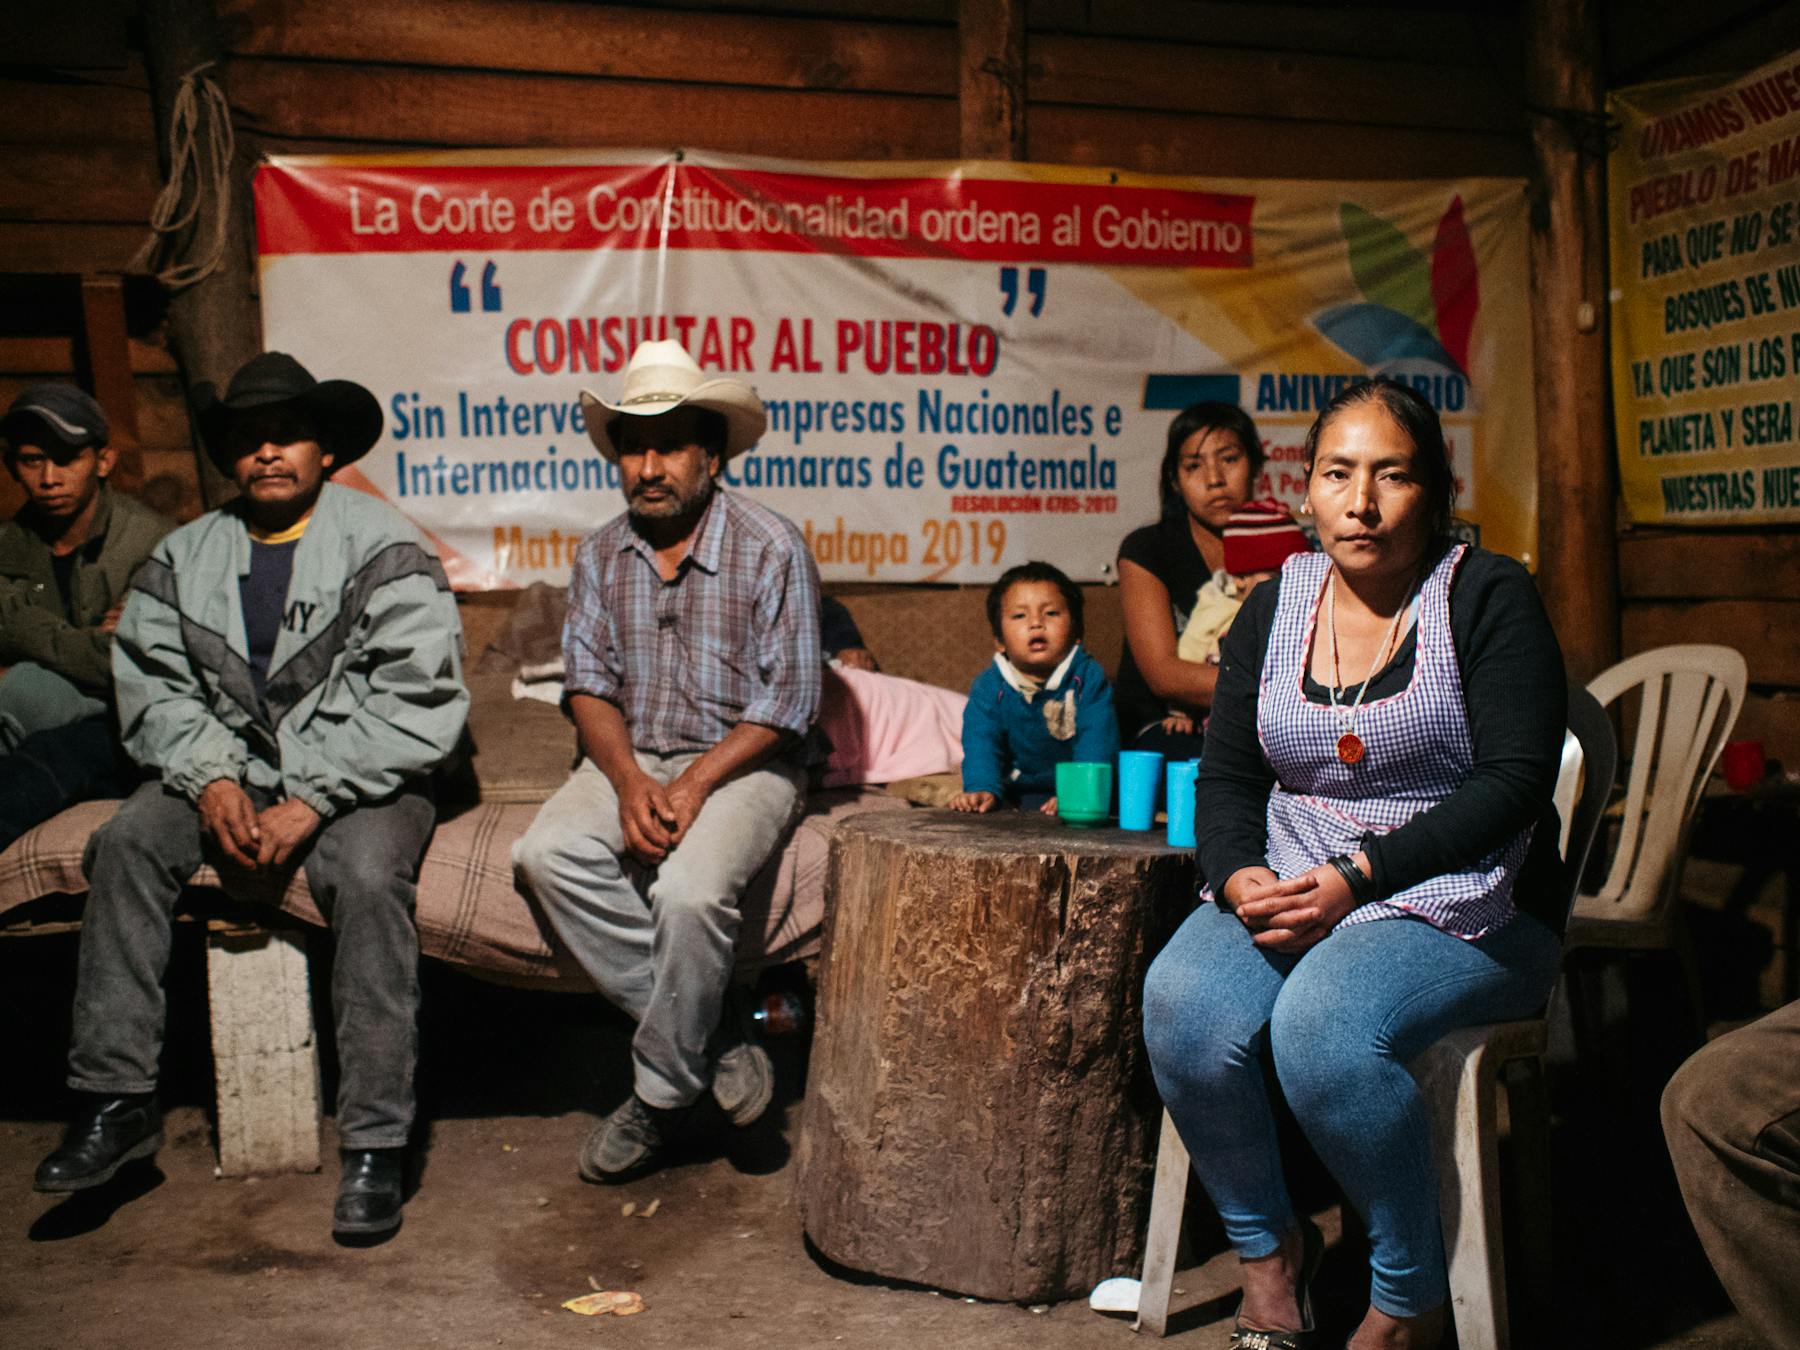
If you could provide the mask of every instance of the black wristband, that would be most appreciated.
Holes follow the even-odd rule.
[[[1338,855],[1328,859],[1329,864],[1337,870],[1347,883],[1353,902],[1359,906],[1377,899],[1375,884],[1348,855]]]

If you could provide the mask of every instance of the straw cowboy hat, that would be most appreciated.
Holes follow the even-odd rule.
[[[294,357],[277,351],[255,356],[234,374],[222,397],[210,381],[196,385],[193,396],[202,437],[212,461],[229,477],[231,469],[228,447],[231,426],[239,416],[290,404],[309,416],[319,431],[325,449],[332,453],[334,472],[364,456],[380,437],[384,419],[379,402],[367,388],[348,380],[317,381]]]
[[[767,427],[763,402],[748,384],[729,378],[707,378],[679,342],[671,340],[641,342],[627,364],[621,401],[609,403],[590,390],[581,391],[581,402],[588,435],[604,457],[616,461],[619,453],[612,434],[618,418],[609,414],[652,417],[689,405],[722,414],[728,426],[724,456],[727,460],[755,445]]]

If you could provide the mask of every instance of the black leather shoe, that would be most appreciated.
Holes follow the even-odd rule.
[[[154,1093],[133,1096],[89,1097],[90,1104],[71,1123],[60,1146],[37,1167],[33,1187],[40,1192],[71,1192],[100,1186],[110,1180],[125,1162],[152,1156],[163,1144],[162,1121]]]
[[[345,1150],[341,1152],[342,1174],[334,1208],[333,1231],[339,1234],[364,1235],[388,1232],[400,1226],[403,1201],[402,1148],[374,1150]]]

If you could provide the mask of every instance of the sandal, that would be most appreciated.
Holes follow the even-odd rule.
[[[1302,1216],[1299,1221],[1302,1235],[1301,1266],[1297,1281],[1296,1298],[1303,1324],[1300,1330],[1268,1330],[1245,1327],[1240,1321],[1235,1323],[1228,1344],[1228,1350],[1311,1350],[1317,1339],[1311,1299],[1311,1287],[1322,1259],[1324,1248],[1322,1232],[1309,1218]]]

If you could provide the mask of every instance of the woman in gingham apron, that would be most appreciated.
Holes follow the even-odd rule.
[[[1567,711],[1561,654],[1530,577],[1517,562],[1448,539],[1454,473],[1437,412],[1407,385],[1382,380],[1348,387],[1324,410],[1306,438],[1308,501],[1324,552],[1296,556],[1249,598],[1227,637],[1196,802],[1203,901],[1151,968],[1146,991],[1146,1036],[1157,1083],[1242,1264],[1245,1293],[1231,1345],[1285,1350],[1317,1344],[1307,1288],[1320,1251],[1317,1229],[1295,1214],[1284,1179],[1264,1072],[1268,1060],[1307,1138],[1364,1220],[1372,1240],[1371,1307],[1349,1343],[1356,1350],[1437,1345],[1448,1294],[1428,1122],[1406,1062],[1452,1028],[1535,1013],[1544,1003],[1558,968],[1563,888],[1552,799]]]

